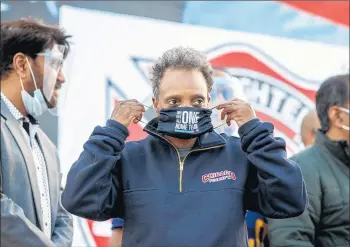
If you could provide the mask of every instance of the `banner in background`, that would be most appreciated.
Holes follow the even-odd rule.
[[[349,28],[349,14],[350,16],[349,10],[350,2],[345,0],[341,1],[336,1],[319,1],[315,3],[315,1],[278,1],[281,3],[286,4],[299,10],[304,11],[313,15],[321,17],[337,25],[341,25],[345,27]]]
[[[304,115],[314,107],[314,97],[321,81],[330,76],[345,70],[349,65],[348,48],[339,46],[280,38],[270,36],[223,30],[114,14],[68,7],[60,7],[60,25],[73,35],[75,54],[74,60],[68,59],[66,65],[70,67],[70,72],[66,76],[70,84],[70,92],[75,92],[67,96],[66,108],[59,120],[59,149],[63,173],[67,173],[70,167],[79,156],[84,144],[96,125],[104,125],[110,115],[116,101],[126,99],[136,99],[146,105],[152,105],[152,91],[148,76],[149,70],[156,58],[166,50],[179,45],[193,47],[206,53],[215,69],[224,71],[241,84],[245,96],[255,109],[259,118],[264,121],[271,121],[275,126],[275,135],[286,139],[289,156],[301,149],[299,134],[300,123]],[[96,222],[75,218],[75,234],[73,246],[107,246],[110,233],[110,222]],[[135,140],[146,136],[142,129],[145,124],[141,123],[130,127],[131,135],[128,140]],[[156,115],[150,108],[144,116],[144,122],[151,120]]]
[[[314,41],[332,44],[344,45],[349,46],[349,1],[186,1],[184,6],[183,23],[220,28],[231,30],[263,34],[296,39]]]

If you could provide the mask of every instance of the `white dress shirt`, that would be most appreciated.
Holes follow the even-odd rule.
[[[35,137],[39,126],[38,124],[32,124],[28,117],[24,117],[19,111],[9,100],[1,91],[1,98],[5,103],[11,113],[18,122],[21,128],[23,134],[27,140],[31,148],[32,153],[34,162],[36,167],[36,172],[38,185],[41,197],[40,199],[44,223],[44,227],[43,231],[46,236],[51,239],[51,212],[50,199],[48,178],[45,160],[39,145]],[[29,135],[23,127],[23,122],[27,122],[29,125]]]

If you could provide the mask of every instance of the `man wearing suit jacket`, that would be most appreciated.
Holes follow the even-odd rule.
[[[55,146],[39,127],[37,119],[44,111],[49,110],[53,112],[59,101],[60,89],[65,81],[61,70],[63,61],[69,51],[68,36],[61,30],[30,19],[23,19],[1,24],[1,63],[0,67],[1,77],[1,164],[0,168],[1,210],[1,247],[26,246],[55,246],[64,247],[72,246],[73,226],[72,218],[61,204],[60,169]]]

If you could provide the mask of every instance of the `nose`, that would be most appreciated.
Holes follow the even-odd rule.
[[[57,81],[62,84],[65,83],[66,79],[65,81],[65,78],[64,74],[61,68],[60,70],[57,77]]]
[[[190,99],[183,99],[180,105],[182,107],[193,107],[192,102]]]
[[[193,105],[189,104],[181,104],[180,107],[195,107]]]

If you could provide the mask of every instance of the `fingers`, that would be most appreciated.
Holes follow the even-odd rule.
[[[226,103],[218,105],[216,108],[218,110],[222,110],[221,113],[221,120],[224,120],[226,116],[226,122],[228,126],[231,126],[231,121],[233,120],[240,126],[247,122],[248,121],[256,117],[254,110],[249,103],[243,100],[236,98],[234,98],[234,99]]]
[[[140,121],[141,121],[143,114],[141,113],[145,112],[145,107],[141,103],[134,99],[130,100],[128,100],[124,101],[127,106],[128,104],[129,111],[130,109],[129,116],[131,121],[135,124],[136,124]]]
[[[234,99],[233,100],[226,103],[220,104],[218,106],[214,107],[218,110],[228,107],[231,107],[235,105],[239,105],[245,102],[246,101],[238,100],[236,98]]]
[[[221,113],[221,120],[224,120],[225,116],[230,114],[234,112],[236,109],[233,107],[226,107],[225,109],[224,107]]]
[[[141,114],[140,114],[136,117],[133,119],[133,123],[136,124],[141,121],[141,120],[143,116],[142,112]]]
[[[128,114],[130,121],[133,121],[135,124],[142,120],[143,115],[142,111],[138,110],[131,110]]]
[[[118,108],[119,110],[130,111],[130,112],[133,111],[145,112],[145,108],[142,104],[135,100],[124,100],[126,101],[121,101],[117,102],[116,110]]]
[[[124,126],[128,127],[131,122],[137,123],[141,120],[143,112],[145,112],[145,108],[141,103],[134,99],[133,100],[129,100],[121,101],[116,102],[115,107],[112,113],[111,118],[112,119],[123,124]]]
[[[239,107],[236,103],[232,102],[228,102],[230,103],[226,103],[221,105],[216,108],[217,109],[219,110],[223,109],[221,113],[221,120],[223,120],[224,119],[226,115],[230,114],[236,111]]]
[[[243,100],[238,98],[233,98],[232,101],[235,102],[241,102],[245,103],[247,102]]]
[[[127,107],[133,109],[143,109],[143,113],[145,110],[145,109],[143,105],[144,104],[142,104],[136,100],[127,100],[118,102],[122,106]]]
[[[230,113],[232,114],[228,114],[226,120],[226,122],[228,126],[231,126],[231,121],[234,120],[235,120],[234,117],[235,116],[234,113]]]

